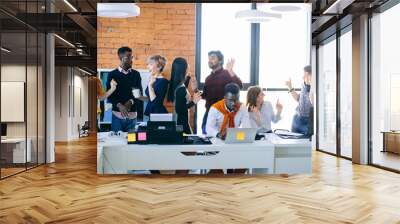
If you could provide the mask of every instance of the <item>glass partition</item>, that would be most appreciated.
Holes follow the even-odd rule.
[[[337,98],[336,83],[336,37],[334,36],[325,43],[321,44],[318,49],[318,99],[318,131],[318,149],[331,153],[336,154],[336,136],[337,131],[336,124],[336,96]]]
[[[352,158],[352,37],[351,26],[349,30],[340,36],[340,100],[340,141],[341,145],[340,149],[341,155],[348,158]]]
[[[0,14],[0,37],[1,55],[0,60],[1,74],[0,78],[1,84],[0,88],[1,90],[0,108],[1,114],[1,131],[2,135],[0,147],[0,179],[27,170],[45,162],[45,60],[46,58],[45,47],[46,42],[44,34],[32,27],[2,12]],[[0,7],[5,7],[16,12],[16,17],[24,17],[27,13],[37,13],[43,11],[44,1],[0,1]]]
[[[4,33],[1,34],[2,57],[1,55],[1,121],[3,128],[2,138],[1,142],[2,178],[26,170],[26,162],[31,162],[31,152],[29,147],[31,142],[27,140],[26,110],[26,81],[27,71],[26,32],[14,32]]]
[[[372,42],[372,57],[371,91],[371,99],[370,97],[371,110],[370,119],[372,123],[370,127],[372,146],[371,155],[371,160],[372,164],[400,171],[400,105],[398,97],[400,94],[400,65],[399,61],[400,43],[400,34],[397,27],[400,20],[400,4],[398,4],[380,14],[376,14],[371,18]]]

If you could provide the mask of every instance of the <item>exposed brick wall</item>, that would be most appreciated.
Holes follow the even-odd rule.
[[[111,19],[98,17],[97,40],[98,54],[98,68],[115,68],[119,63],[116,53],[117,49],[121,46],[131,46],[134,50],[135,58],[134,67],[141,69],[146,68],[146,59],[151,55],[156,54],[160,54],[166,57],[168,61],[167,70],[165,75],[169,75],[170,66],[174,58],[178,56],[185,57],[190,65],[191,72],[194,72],[195,46],[195,4],[190,3],[186,4],[158,3],[143,3],[137,5],[140,7],[141,13],[139,17],[123,19]]]
[[[164,74],[169,80],[171,64],[174,58],[179,56],[187,59],[190,66],[190,72],[194,74],[195,56],[195,4],[191,3],[184,4],[180,3],[142,3],[137,5],[140,7],[141,13],[138,17],[123,19],[114,19],[98,17],[97,24],[97,57],[98,68],[115,68],[119,63],[116,53],[117,49],[122,46],[128,46],[134,49],[134,53],[135,59],[134,64],[134,68],[141,69],[146,69],[146,59],[150,56],[156,54],[160,54],[167,58],[168,62]],[[166,104],[170,111],[172,105]]]

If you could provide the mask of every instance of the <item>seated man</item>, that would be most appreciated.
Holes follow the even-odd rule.
[[[249,116],[248,112],[245,106],[239,102],[240,88],[238,84],[234,83],[230,83],[225,86],[224,91],[224,99],[223,99],[212,105],[209,111],[207,119],[206,128],[207,135],[209,135],[223,139],[226,137],[226,132],[227,128],[238,128],[236,127],[248,128],[250,127]],[[226,173],[237,173],[241,174],[245,173],[248,169],[228,169]],[[224,173],[221,170],[210,170],[210,174]]]
[[[245,106],[239,102],[240,91],[240,87],[235,83],[230,83],[225,86],[224,91],[224,98],[211,106],[208,116],[206,126],[206,130],[207,134],[211,136],[215,136],[224,140],[226,136],[226,128],[235,128],[239,127],[248,128],[250,127],[249,116],[248,112]]]

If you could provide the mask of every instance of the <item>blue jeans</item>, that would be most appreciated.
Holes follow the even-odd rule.
[[[295,115],[294,115],[292,123],[292,129],[291,131],[296,133],[300,133],[306,135],[308,134],[309,130],[309,123],[310,125],[309,119],[311,118],[307,117],[303,117],[297,114]]]
[[[111,130],[114,132],[122,131],[125,132],[133,131],[135,128],[136,123],[136,119],[121,119],[116,116],[113,113],[112,118]]]

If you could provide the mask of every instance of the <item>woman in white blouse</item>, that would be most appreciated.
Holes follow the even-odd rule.
[[[264,101],[264,97],[265,95],[260,87],[256,86],[253,86],[248,89],[247,98],[247,108],[248,106],[250,124],[252,128],[258,128],[260,132],[272,132],[271,126],[271,122],[277,123],[281,118],[281,114],[283,107],[280,103],[278,98],[276,105],[275,104],[276,110],[276,115],[274,112],[272,105],[269,101]]]

